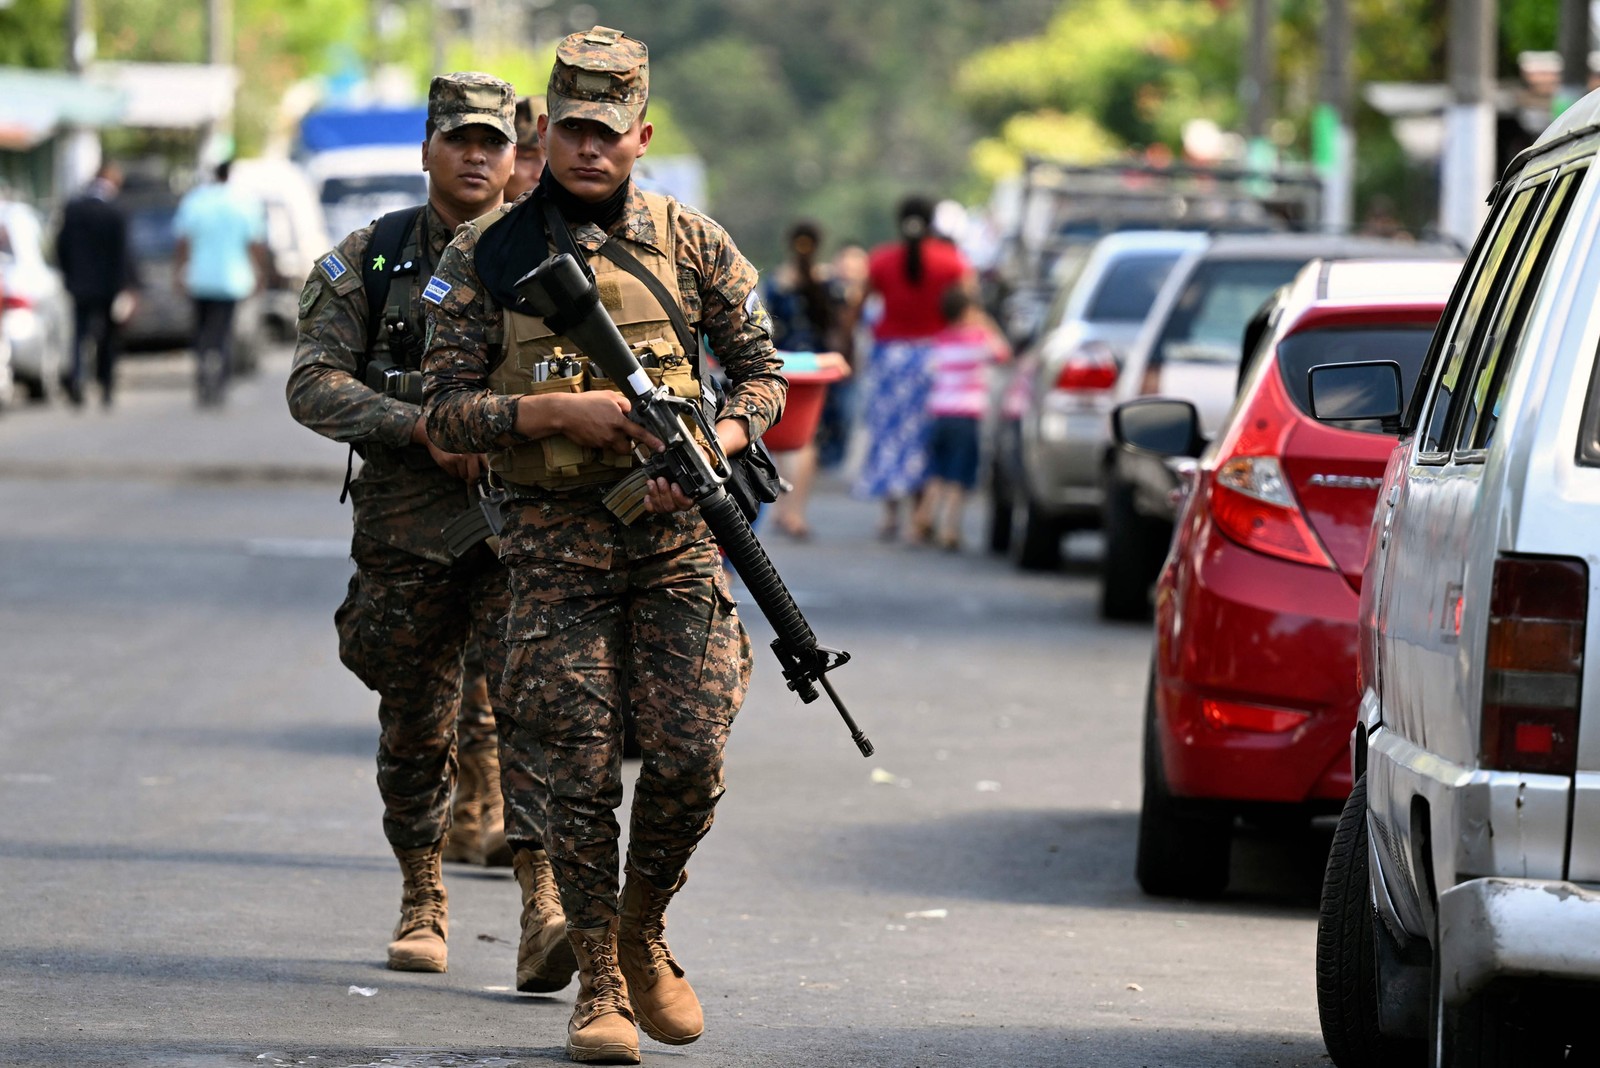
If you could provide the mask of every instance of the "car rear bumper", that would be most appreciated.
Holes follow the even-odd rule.
[[[1034,502],[1049,512],[1099,514],[1104,502],[1103,473],[1110,442],[1109,405],[1066,407],[1051,405],[1039,414],[1035,431],[1025,443],[1024,462],[1027,484]]]
[[[1184,545],[1181,557],[1163,574],[1157,600],[1158,666],[1157,701],[1168,785],[1174,794],[1186,797],[1281,803],[1342,800],[1351,790],[1349,743],[1360,697],[1355,685],[1357,595],[1337,572],[1290,563],[1246,550],[1205,526],[1197,535],[1200,546]],[[1306,717],[1288,729],[1269,731],[1227,726],[1219,710],[1232,706],[1302,713]]]
[[[1482,990],[1492,981],[1503,977],[1591,981],[1600,980],[1600,891],[1564,881],[1487,877],[1458,884],[1438,896],[1440,994],[1447,1005],[1460,1005]]]

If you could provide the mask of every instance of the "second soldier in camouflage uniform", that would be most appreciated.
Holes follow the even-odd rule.
[[[482,459],[471,450],[447,451],[428,438],[417,401],[391,394],[369,375],[373,365],[415,368],[420,357],[421,286],[458,225],[499,206],[513,163],[513,89],[501,80],[471,72],[433,79],[421,162],[429,177],[429,195],[399,251],[373,248],[375,226],[353,232],[317,263],[302,293],[296,353],[286,392],[294,418],[317,432],[362,448],[365,462],[349,487],[354,501],[353,576],[347,598],[336,614],[342,661],[380,696],[378,781],[385,807],[384,830],[404,873],[401,918],[388,949],[389,968],[444,972],[447,962],[447,902],[440,871],[441,844],[449,825],[449,801],[456,768],[456,720],[463,682],[463,648],[471,641],[480,649],[495,706],[504,663],[503,622],[509,599],[505,569],[483,541],[456,555],[443,530],[473,507]],[[388,298],[374,324],[363,274],[370,267],[374,276],[389,271]],[[510,832],[538,840],[536,807],[507,812]],[[535,772],[519,768],[520,795],[534,806],[540,793]],[[500,772],[490,769],[488,787],[498,793]]]
[[[483,451],[515,497],[500,544],[512,581],[502,739],[507,760],[542,756],[549,775],[548,846],[579,967],[580,988],[568,1030],[567,1050],[572,1060],[638,1063],[638,1025],[658,1041],[687,1044],[704,1030],[700,1004],[664,939],[664,914],[723,791],[723,751],[750,674],[750,643],[736,614],[716,544],[691,501],[658,479],[651,484],[646,516],[627,526],[606,508],[601,497],[629,469],[631,448],[662,445],[626,416],[629,402],[592,371],[564,359],[576,346],[518,308],[512,283],[548,255],[546,204],[557,207],[623,335],[676,395],[700,397],[695,334],[706,335],[731,384],[715,426],[725,451],[736,454],[780,416],[786,388],[757,295],[757,274],[719,225],[693,209],[635,187],[630,174],[653,134],[644,116],[648,84],[646,47],[616,31],[598,27],[566,38],[558,48],[540,134],[549,158],[539,188],[504,213],[463,229],[445,252],[424,296],[431,303],[425,403],[429,434],[452,450]],[[642,763],[632,805],[626,884],[619,893],[619,807],[625,705],[636,713]],[[599,250],[603,245],[632,262],[629,268]]]
[[[517,136],[515,168],[505,190],[505,202],[510,204],[536,186],[545,165],[546,155],[539,135],[539,120],[547,114],[543,95],[531,95],[517,99],[515,114],[515,127]]]

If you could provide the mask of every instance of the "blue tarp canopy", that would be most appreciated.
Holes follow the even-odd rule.
[[[426,107],[419,106],[352,109],[324,109],[307,114],[301,122],[300,136],[301,150],[307,154],[333,149],[353,146],[383,144],[419,144],[424,140]]]

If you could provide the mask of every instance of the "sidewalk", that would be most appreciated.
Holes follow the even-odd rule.
[[[17,406],[0,413],[0,478],[62,479],[111,478],[190,482],[307,481],[339,486],[344,476],[347,449],[296,424],[288,413],[283,391],[292,354],[286,345],[265,352],[255,375],[235,383],[221,409],[200,409],[195,403],[192,362],[188,355],[128,355],[118,364],[119,394],[112,410],[101,409],[96,396],[78,410],[66,404]]]

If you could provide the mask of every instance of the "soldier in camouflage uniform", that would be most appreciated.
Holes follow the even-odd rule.
[[[516,162],[512,177],[505,188],[505,202],[510,204],[537,185],[547,157],[539,136],[539,120],[547,114],[543,95],[531,95],[517,99],[515,115],[515,126],[517,137]]]
[[[482,457],[473,450],[449,451],[428,438],[417,400],[402,399],[370,375],[373,368],[416,369],[421,356],[421,286],[459,224],[498,207],[513,164],[513,89],[498,79],[469,71],[433,79],[421,162],[429,177],[429,201],[395,233],[406,238],[398,253],[372,247],[380,222],[350,234],[315,266],[302,293],[296,352],[286,391],[293,417],[318,433],[361,449],[365,462],[349,486],[354,502],[353,558],[358,568],[336,617],[343,663],[379,695],[378,785],[385,804],[384,829],[404,873],[401,918],[387,952],[390,969],[443,972],[447,967],[447,900],[439,868],[457,762],[457,715],[463,688],[463,648],[472,642],[480,650],[488,678],[498,683],[504,667],[503,618],[509,603],[506,570],[483,540],[456,554],[443,531],[475,506]],[[481,776],[498,796],[500,775],[493,755],[494,707],[473,718],[461,748],[487,757]],[[513,834],[538,841],[536,808],[508,814]],[[373,316],[366,285],[387,270],[390,280],[380,319]],[[540,789],[525,769],[519,774],[520,796],[536,798]]]
[[[704,1030],[701,1008],[664,938],[664,913],[723,792],[723,751],[750,676],[750,648],[709,530],[678,487],[652,481],[644,518],[626,526],[601,501],[632,463],[633,446],[656,451],[662,444],[626,416],[630,404],[601,378],[563,359],[577,347],[520,308],[511,283],[546,258],[557,225],[545,205],[559,209],[614,321],[675,395],[700,397],[696,336],[706,335],[729,377],[729,393],[714,425],[723,448],[735,455],[780,416],[786,388],[757,293],[757,273],[718,224],[692,208],[636,188],[630,174],[653,134],[645,117],[649,67],[644,44],[599,26],[559,44],[540,133],[549,158],[538,189],[515,206],[462,230],[444,253],[423,298],[432,304],[424,369],[428,433],[451,450],[482,451],[514,497],[499,548],[512,577],[502,735],[506,761],[543,760],[549,779],[546,837],[581,985],[568,1029],[567,1052],[574,1061],[638,1063],[638,1025],[660,1042],[691,1043]],[[634,709],[643,756],[632,808],[625,886],[619,891],[619,807],[625,705]]]

